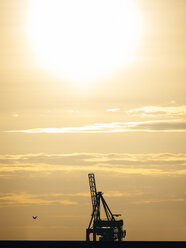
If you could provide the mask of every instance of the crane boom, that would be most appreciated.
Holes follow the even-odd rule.
[[[94,210],[97,204],[97,195],[96,186],[95,177],[93,173],[89,173],[88,175],[89,179],[89,182],[91,197],[93,209]]]

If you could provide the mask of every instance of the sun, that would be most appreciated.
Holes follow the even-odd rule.
[[[30,3],[28,19],[28,30],[29,38],[32,48],[37,59],[38,64],[54,72],[61,77],[67,80],[78,82],[88,82],[103,78],[128,64],[134,51],[138,44],[140,35],[142,28],[141,16],[134,4],[133,0],[31,0]]]

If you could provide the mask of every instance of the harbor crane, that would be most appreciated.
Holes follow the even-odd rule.
[[[118,219],[116,218],[122,215],[118,214],[112,214],[112,213],[105,200],[102,192],[97,192],[96,187],[95,176],[93,173],[89,173],[91,174],[88,174],[89,180],[90,191],[92,203],[92,213],[90,222],[88,227],[86,230],[86,241],[90,241],[90,235],[92,232],[93,236],[93,241],[96,241],[96,237],[99,236],[99,241],[122,241],[122,240],[126,235],[126,230],[123,230],[123,221],[122,219]],[[100,207],[102,202],[102,204],[106,218],[102,219],[100,213]]]

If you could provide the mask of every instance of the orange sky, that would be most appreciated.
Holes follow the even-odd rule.
[[[102,1],[98,9],[98,1],[90,1],[85,4],[84,0],[70,1],[71,5],[66,4],[65,1],[45,1],[41,9],[35,0],[0,0],[0,7],[0,88],[0,208],[0,239],[47,240],[84,240],[91,213],[91,204],[88,181],[88,173],[94,172],[96,176],[97,189],[103,191],[107,202],[113,212],[122,214],[127,232],[126,240],[185,240],[186,226],[186,151],[185,147],[186,129],[185,72],[186,39],[185,20],[186,2],[182,0],[133,0],[130,6],[127,1]],[[34,221],[31,215],[39,215],[38,220]]]

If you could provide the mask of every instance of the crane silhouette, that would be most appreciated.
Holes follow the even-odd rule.
[[[89,183],[91,196],[92,204],[92,214],[90,222],[88,227],[86,230],[86,240],[90,242],[90,234],[93,234],[93,241],[96,241],[96,236],[99,236],[99,240],[102,241],[122,241],[123,237],[124,239],[126,235],[126,230],[123,230],[123,221],[124,220],[115,218],[121,216],[120,214],[113,214],[107,204],[103,196],[103,192],[97,192],[96,187],[95,177],[94,173],[89,173],[88,175],[89,179]],[[101,205],[102,205],[106,218],[101,218]]]

